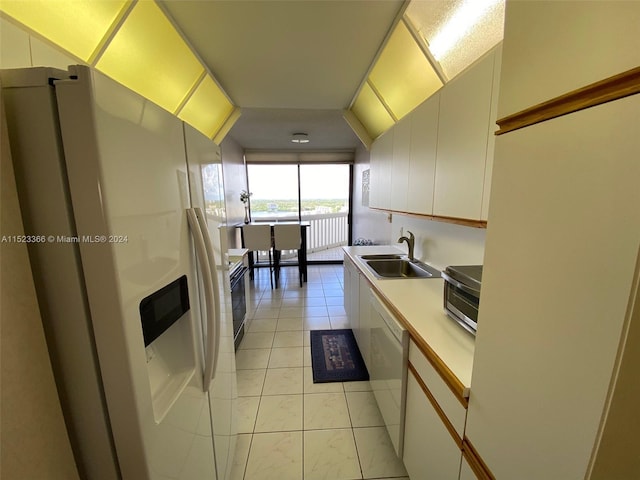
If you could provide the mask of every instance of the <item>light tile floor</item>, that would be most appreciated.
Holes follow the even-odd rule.
[[[308,281],[301,289],[297,281],[297,268],[283,268],[281,272],[281,289],[271,290],[267,269],[259,269],[251,286],[252,320],[236,355],[238,383],[238,425],[239,433],[231,478],[235,480],[297,480],[408,479],[405,469],[396,456],[368,382],[314,384],[312,379],[309,329],[346,328],[346,315],[343,304],[343,271],[341,265],[309,266]]]

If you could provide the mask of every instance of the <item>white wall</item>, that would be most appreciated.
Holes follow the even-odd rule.
[[[353,217],[352,232],[354,241],[360,238],[368,239],[377,244],[385,244],[389,242],[391,228],[391,224],[388,220],[388,213],[370,209],[368,205],[363,205],[363,193],[362,188],[363,172],[370,168],[370,153],[361,145],[356,152],[353,179],[354,184],[352,213]]]
[[[396,243],[401,234],[406,235],[407,229],[416,236],[414,256],[419,259],[441,270],[450,265],[479,265],[483,264],[486,230],[407,216],[394,213],[392,223],[390,243]],[[402,248],[406,249],[406,241]]]
[[[18,68],[36,66],[45,66],[58,68],[66,70],[69,65],[84,63],[68,55],[61,50],[22,29],[6,19],[0,17],[0,68]]]
[[[1,270],[0,354],[1,358],[0,419],[0,477],[10,479],[77,479],[78,475],[62,413],[57,393],[36,296],[26,245],[22,243],[4,242],[0,246]],[[4,112],[2,108],[0,119],[2,125],[1,152],[1,217],[0,236],[24,235],[24,233],[4,119]]]
[[[244,207],[240,199],[240,192],[247,189],[246,171],[244,163],[244,157],[243,150],[239,144],[232,138],[228,136],[222,141],[221,148],[221,152],[223,167],[224,186],[227,221],[227,236],[228,248],[240,248],[239,231],[232,226],[244,222]]]
[[[0,476],[10,478],[29,478],[72,479],[78,476],[57,393],[46,345],[25,245],[2,243],[2,318],[1,333],[2,378],[1,447],[2,455]],[[15,68],[46,65],[61,68],[78,62],[6,20],[0,17],[0,68]],[[7,140],[2,138],[2,235],[18,235],[23,231]]]

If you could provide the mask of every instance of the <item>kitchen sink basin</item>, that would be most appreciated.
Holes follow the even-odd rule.
[[[364,260],[394,260],[398,259],[398,260],[403,258],[403,256],[398,254],[371,254],[367,255],[363,255],[359,256]]]
[[[439,278],[441,273],[437,270],[419,261],[411,261],[402,258],[394,259],[387,259],[367,260],[366,263],[376,276],[380,278],[399,278],[403,279],[412,278]]]

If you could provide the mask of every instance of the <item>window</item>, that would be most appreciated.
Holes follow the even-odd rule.
[[[306,216],[313,215],[348,213],[349,199],[349,165],[341,164],[300,165],[300,198],[302,219]]]
[[[299,220],[298,179],[298,166],[294,164],[284,164],[278,165],[269,164],[265,165],[247,165],[249,191],[253,194],[250,198],[250,208],[252,221],[256,221],[277,219],[282,220]]]
[[[348,219],[350,202],[351,168],[350,164],[299,164],[295,163],[283,164],[268,164],[248,163],[247,170],[249,191],[251,192],[250,203],[251,220],[256,222],[265,221],[301,221],[310,222],[307,238],[307,251],[311,254],[318,252],[316,260],[334,262],[342,260],[342,253],[337,247],[348,244],[350,236]],[[315,257],[311,256],[309,260],[313,262]]]

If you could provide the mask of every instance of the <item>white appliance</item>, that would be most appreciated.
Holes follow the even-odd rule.
[[[37,294],[64,414],[81,478],[93,479],[223,480],[228,478],[235,447],[235,399],[237,395],[228,272],[221,264],[220,240],[217,229],[224,216],[219,147],[176,117],[106,77],[83,66],[71,66],[68,72],[45,68],[1,71],[2,90],[24,224]],[[142,317],[158,326],[149,338],[142,328]]]
[[[376,294],[371,291],[370,295],[371,335],[371,343],[369,371],[371,386],[387,430],[397,455],[402,458],[403,448],[408,356],[409,338],[408,332],[387,308]]]

